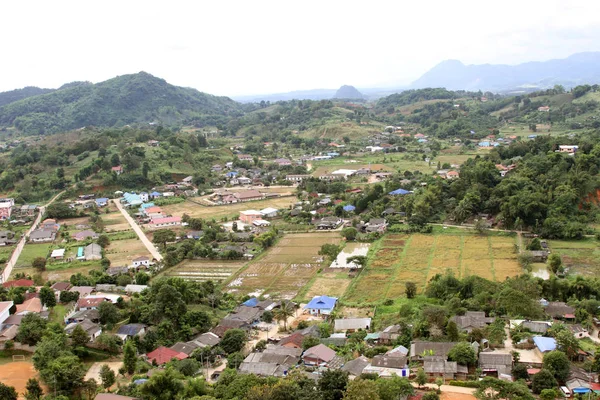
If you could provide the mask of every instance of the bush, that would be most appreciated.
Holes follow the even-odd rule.
[[[460,387],[475,388],[479,388],[480,384],[479,385],[479,381],[458,381],[452,380],[448,382],[448,385]]]

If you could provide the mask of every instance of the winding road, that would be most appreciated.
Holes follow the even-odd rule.
[[[44,205],[39,207],[39,211],[37,216],[33,224],[21,238],[11,256],[4,269],[0,278],[0,282],[6,282],[9,278],[16,263],[21,254],[26,242],[27,237],[31,234],[31,232],[37,228],[45,212],[46,208],[60,197],[64,192],[64,190],[53,197],[48,203]]]
[[[155,260],[160,261],[164,260],[162,256],[151,241],[150,241],[141,228],[136,222],[123,207],[121,203],[118,199],[112,199],[113,202],[120,211],[136,234],[152,256]]]

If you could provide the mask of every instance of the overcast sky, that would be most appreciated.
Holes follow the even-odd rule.
[[[409,83],[442,60],[457,59],[467,64],[492,63],[512,64],[566,57],[576,52],[600,50],[600,1],[557,0],[451,1],[410,0],[400,1],[301,1],[175,1],[89,1],[1,1],[0,46],[0,91],[30,86],[55,88],[67,82],[82,80],[99,82],[118,75],[145,71],[177,85],[193,87],[204,92],[228,96],[271,93],[320,88],[336,88],[344,84],[367,88]]]

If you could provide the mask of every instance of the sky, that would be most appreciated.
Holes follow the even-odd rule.
[[[359,88],[392,87],[410,83],[442,60],[457,59],[466,64],[512,64],[566,57],[577,52],[600,50],[600,1],[561,0],[447,1],[400,1],[306,0],[301,2],[248,0],[240,1],[155,1],[113,0],[95,1],[0,1],[0,51],[0,91],[30,86],[55,88],[72,81],[99,82],[120,75],[144,71],[180,86],[192,87],[211,94],[232,96],[275,93],[322,88],[337,88],[345,83]]]

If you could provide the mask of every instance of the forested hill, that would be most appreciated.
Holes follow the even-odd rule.
[[[121,126],[134,123],[156,123],[171,125],[184,123],[200,125],[220,123],[224,118],[241,113],[239,104],[229,98],[209,95],[193,89],[174,86],[161,79],[144,72],[120,76],[97,84],[85,83],[68,84],[55,91],[22,99],[0,107],[0,126],[13,126],[28,134],[49,134],[89,126]]]
[[[0,107],[5,105],[11,103],[27,98],[43,94],[49,93],[54,91],[54,89],[44,89],[36,87],[26,87],[21,89],[17,89],[10,91],[0,93]]]

